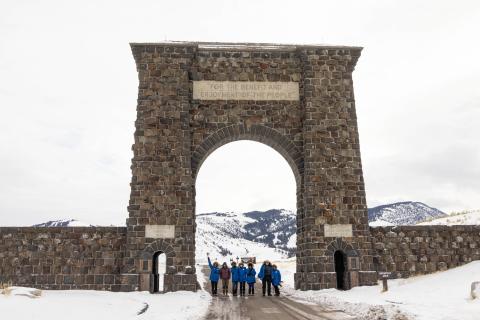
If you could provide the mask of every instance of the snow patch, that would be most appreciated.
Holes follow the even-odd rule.
[[[84,290],[58,291],[43,290],[42,295],[34,299],[30,297],[36,289],[19,287],[13,287],[10,295],[0,295],[0,307],[2,318],[9,319],[63,320],[67,317],[70,320],[101,319],[111,319],[124,320],[139,319],[138,313],[148,305],[146,312],[139,317],[143,319],[150,319],[189,320],[202,319],[206,314],[211,298],[209,294],[204,291],[192,292],[183,291],[163,294],[152,294],[145,292],[116,293],[103,291],[90,291]]]

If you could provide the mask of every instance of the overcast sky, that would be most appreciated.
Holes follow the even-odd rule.
[[[127,215],[134,124],[138,81],[129,42],[181,40],[238,42],[321,43],[364,46],[364,50],[354,73],[357,109],[368,204],[372,206],[402,200],[421,201],[445,211],[480,208],[480,4],[476,1],[259,1],[39,1],[1,0],[0,9],[0,225],[26,225],[53,219],[72,217],[95,224],[123,224]],[[265,209],[275,207],[295,208],[295,179],[283,158],[270,148],[253,142],[236,142],[220,148],[205,161],[197,180],[198,211]]]

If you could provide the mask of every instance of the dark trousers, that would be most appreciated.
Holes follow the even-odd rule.
[[[262,294],[265,295],[267,290],[268,295],[271,296],[271,282],[272,280],[271,275],[265,275],[262,280]]]
[[[228,294],[228,287],[229,279],[222,279],[222,282],[223,294],[226,295]]]
[[[254,293],[255,283],[248,283],[248,294],[254,295]]]
[[[211,281],[211,287],[212,295],[216,295],[217,293],[217,288],[218,282]]]
[[[240,294],[241,296],[245,296],[245,286],[246,282],[240,282]]]
[[[238,287],[238,282],[236,281],[232,281],[232,293],[235,297],[237,295]]]
[[[279,286],[277,285],[273,285],[276,297],[277,296],[281,295],[280,294]]]

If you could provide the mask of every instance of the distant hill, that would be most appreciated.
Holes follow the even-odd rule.
[[[85,223],[84,222],[73,219],[65,219],[61,220],[58,220],[50,221],[43,223],[33,225],[33,227],[88,227],[93,226],[93,225]]]
[[[400,202],[391,204],[383,205],[368,209],[368,218],[370,226],[404,225],[413,225],[428,219],[432,219],[446,216],[446,213],[420,202],[414,202],[408,201],[406,202]]]
[[[459,212],[454,212],[442,217],[433,218],[423,222],[419,223],[419,225],[480,225],[480,210],[466,210]]]
[[[296,214],[292,211],[280,209],[273,209],[266,211],[255,211],[243,213],[237,213],[233,212],[221,213],[217,212],[211,213],[198,214],[196,220],[197,224],[196,237],[196,246],[197,244],[196,257],[197,261],[205,261],[207,251],[214,258],[225,259],[249,256],[255,256],[260,259],[268,258],[271,259],[286,258],[294,255],[296,246]]]

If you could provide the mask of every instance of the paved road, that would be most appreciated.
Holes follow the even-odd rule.
[[[355,318],[337,310],[330,310],[317,305],[303,304],[290,299],[284,296],[276,297],[261,297],[261,286],[257,282],[256,291],[256,296],[252,297],[233,297],[231,293],[227,296],[223,296],[213,297],[209,311],[205,319],[238,320],[354,320]],[[204,274],[208,274],[208,267],[203,268]],[[209,283],[206,277],[205,282],[206,288],[209,288]],[[221,287],[218,291],[221,293]]]

